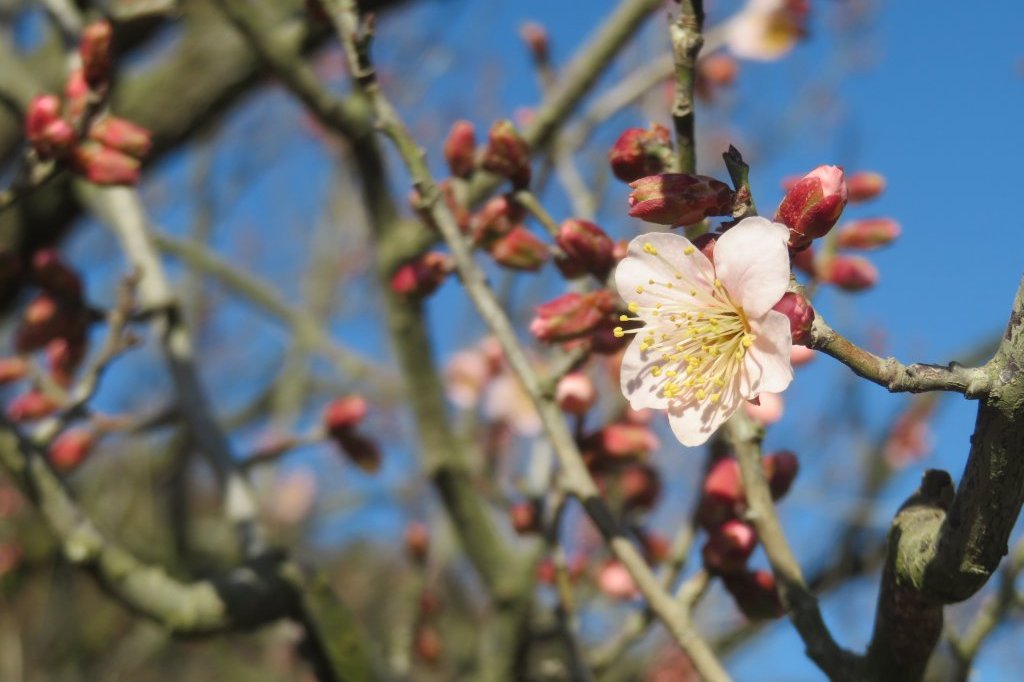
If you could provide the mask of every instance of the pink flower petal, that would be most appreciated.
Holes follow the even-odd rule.
[[[740,306],[748,317],[757,318],[766,314],[781,298],[789,284],[788,228],[760,217],[751,217],[743,220],[720,237],[715,246],[715,269],[717,276],[723,283],[733,302]]]
[[[669,400],[660,395],[660,386],[665,377],[656,377],[651,374],[651,369],[654,365],[654,354],[650,352],[641,350],[641,339],[638,335],[631,342],[623,355],[620,374],[621,390],[629,402],[632,409],[637,410],[648,408],[663,410],[668,407]]]
[[[752,346],[748,349],[741,372],[741,391],[746,398],[751,399],[761,392],[781,393],[793,380],[793,370],[790,362],[791,334],[788,318],[780,312],[770,311],[763,318],[751,320],[752,332],[756,337]]]
[[[684,237],[668,233],[650,233],[634,238],[629,244],[626,258],[621,261],[616,270],[615,277],[618,290],[627,301],[634,301],[643,306],[654,305],[662,299],[649,290],[651,280],[669,283],[678,281],[677,275],[681,275],[684,280],[710,287],[715,279],[715,269],[707,258]],[[645,248],[648,244],[655,253],[649,253]],[[685,253],[688,247],[695,249],[690,254]],[[643,293],[635,294],[639,286]]]
[[[669,407],[668,412],[669,423],[675,436],[683,445],[692,447],[701,445],[739,408],[741,401],[736,379],[721,392],[721,400],[715,404],[707,401],[685,403],[677,402]]]

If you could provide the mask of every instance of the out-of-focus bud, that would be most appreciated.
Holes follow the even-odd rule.
[[[46,347],[46,354],[52,378],[56,383],[64,388],[70,387],[74,379],[74,375],[85,356],[86,346],[84,339],[76,340],[62,337],[51,340]]]
[[[494,242],[489,249],[491,255],[497,263],[507,268],[526,271],[537,271],[547,262],[551,254],[548,245],[523,226],[516,226],[508,233]]]
[[[642,533],[640,538],[644,554],[647,559],[652,565],[656,565],[668,559],[671,552],[671,547],[667,538],[659,533],[652,531],[647,531]]]
[[[77,123],[85,112],[88,106],[90,94],[90,89],[81,68],[74,70],[70,73],[65,85],[65,116],[67,120]]]
[[[782,450],[771,454],[764,458],[762,462],[765,474],[768,480],[773,500],[779,500],[788,492],[799,471],[799,463],[795,454],[790,451]]]
[[[627,509],[636,509],[644,511],[648,511],[656,505],[660,498],[662,487],[661,478],[657,470],[647,464],[641,464],[634,466],[630,466],[622,472],[619,478],[619,484],[623,502],[623,506]]]
[[[59,407],[59,403],[49,396],[36,389],[32,389],[16,397],[8,404],[7,415],[14,422],[34,421],[48,416],[56,412]]]
[[[638,590],[634,581],[627,568],[620,561],[613,560],[605,563],[599,571],[597,578],[597,584],[600,591],[608,597],[619,600],[627,600],[635,598],[638,594]]]
[[[607,425],[591,437],[598,452],[607,457],[618,458],[638,456],[642,457],[659,448],[660,443],[656,435],[646,426],[620,422]]]
[[[348,459],[363,471],[369,474],[373,474],[380,470],[381,462],[381,454],[379,448],[374,440],[354,430],[340,432],[335,439]]]
[[[89,24],[83,29],[79,45],[79,52],[82,62],[82,70],[86,81],[92,88],[97,88],[106,84],[109,79],[112,65],[112,53],[113,29],[111,23],[105,20],[99,20]]]
[[[784,224],[790,228],[789,247],[795,250],[805,248],[814,240],[827,234],[837,222],[847,201],[848,193],[842,168],[822,165],[814,169],[791,187],[777,209],[775,220]]]
[[[405,549],[411,559],[417,563],[423,563],[426,559],[428,553],[430,541],[428,528],[423,522],[417,521],[412,521],[406,527],[404,533],[404,541]]]
[[[734,599],[738,607],[749,620],[759,620],[777,618],[783,614],[783,609],[778,594],[774,578],[771,573],[762,570],[723,575],[723,583]]]
[[[722,88],[728,87],[734,84],[739,68],[737,61],[729,54],[722,52],[717,52],[699,61],[695,88],[695,92],[698,96],[707,101],[713,100],[717,91]]]
[[[555,395],[556,401],[561,409],[567,413],[579,416],[586,414],[596,401],[597,393],[592,381],[587,375],[581,372],[575,372],[562,377],[557,384]]]
[[[743,404],[744,411],[750,418],[764,426],[768,426],[777,422],[782,418],[784,411],[784,402],[782,398],[779,394],[763,392],[752,401],[748,401]]]
[[[439,664],[443,651],[443,646],[440,634],[435,627],[429,624],[421,623],[416,629],[413,648],[417,657],[425,663],[432,666]]]
[[[483,155],[481,165],[485,170],[509,179],[516,189],[525,189],[529,185],[531,174],[529,147],[516,130],[511,121],[503,120],[494,124],[490,130],[488,142]]]
[[[464,409],[472,407],[476,405],[487,383],[494,375],[485,355],[477,349],[459,351],[452,355],[445,368],[444,375],[444,381],[447,395],[454,404]]]
[[[797,367],[805,365],[814,359],[816,352],[806,346],[798,345],[792,345],[790,353],[790,359],[792,367]]]
[[[475,170],[475,151],[476,147],[475,128],[471,122],[464,120],[459,120],[454,123],[444,143],[443,153],[451,174],[456,177],[468,177]]]
[[[541,24],[534,22],[526,22],[520,28],[520,36],[529,49],[532,57],[534,61],[540,64],[547,64],[550,60],[549,45],[549,38],[547,29]]]
[[[562,223],[555,241],[570,260],[582,270],[591,274],[603,281],[608,275],[614,263],[614,243],[600,227],[589,221],[573,219]]]
[[[114,116],[108,115],[92,124],[89,130],[89,138],[98,142],[105,146],[137,159],[141,160],[149,153],[152,143],[150,131],[128,120]]]
[[[55,249],[41,249],[32,256],[31,273],[34,282],[49,293],[56,297],[74,301],[81,301],[83,290],[82,281],[76,271],[67,264]]]
[[[442,252],[432,251],[424,254],[398,268],[392,277],[390,284],[392,291],[405,296],[422,298],[430,295],[441,285],[454,268],[453,262],[450,256]]]
[[[587,334],[595,330],[608,316],[614,310],[615,302],[611,292],[605,288],[585,294],[570,292],[537,307],[535,317],[530,325],[530,331],[539,340],[549,342],[567,341]]]
[[[793,344],[805,345],[810,339],[810,335],[815,316],[814,310],[807,298],[801,294],[794,292],[786,292],[773,309],[786,315],[789,320]]]
[[[27,139],[38,154],[44,158],[61,156],[70,150],[76,139],[75,131],[69,123],[60,117],[61,102],[55,95],[40,95],[33,99],[26,115],[25,130]]]
[[[667,128],[654,123],[648,131],[642,128],[630,128],[622,133],[610,151],[608,157],[614,175],[619,179],[628,183],[644,177],[659,174],[667,168],[672,155],[671,137]]]
[[[76,468],[92,451],[96,442],[96,435],[89,429],[71,429],[62,434],[51,444],[48,455],[51,463],[58,471],[68,472]]]
[[[756,547],[758,540],[757,535],[753,527],[746,523],[737,519],[726,520],[722,525],[710,532],[709,537],[702,550],[702,555],[705,567],[713,574],[724,574],[735,573],[744,569],[747,561]]]
[[[13,542],[8,542],[0,544],[0,579],[18,567],[21,561],[23,550],[21,546]]]
[[[821,276],[823,280],[849,292],[861,291],[872,287],[877,283],[879,276],[878,270],[870,261],[858,256],[851,256],[837,255],[832,258],[823,266]]]
[[[712,233],[708,232],[698,236],[692,240],[693,245],[705,255],[710,261],[714,262],[713,258],[715,245],[718,239],[722,235],[719,233]]]
[[[723,26],[725,44],[733,54],[740,58],[763,61],[769,61],[781,58],[805,35],[809,8],[809,0],[759,0],[746,3],[746,7]]]
[[[66,317],[55,299],[44,294],[38,296],[30,302],[23,312],[21,321],[16,334],[15,346],[19,353],[29,352],[41,348],[55,338],[61,335],[67,328]]]
[[[333,436],[352,430],[359,426],[367,416],[369,409],[367,402],[362,396],[352,395],[333,400],[326,408],[323,414],[322,422],[326,431]]]
[[[862,172],[853,173],[847,180],[848,192],[848,198],[850,203],[858,203],[870,200],[880,195],[884,190],[886,186],[885,178],[881,174],[874,172]]]
[[[738,463],[733,457],[724,457],[714,463],[704,480],[701,500],[698,511],[698,519],[701,525],[710,529],[716,527],[730,518],[735,518],[745,501]]]
[[[72,159],[72,167],[74,171],[83,176],[91,182],[98,185],[133,185],[137,183],[141,172],[139,160],[94,141],[80,143],[74,148]]]
[[[910,403],[910,408],[896,419],[889,434],[884,447],[885,459],[891,468],[900,469],[920,459],[929,453],[933,446],[933,436],[929,420],[935,404]]]
[[[539,509],[537,503],[530,501],[520,501],[515,503],[510,507],[509,512],[510,519],[513,527],[516,532],[521,535],[537,533],[541,529]]]
[[[491,199],[484,205],[482,209],[472,216],[470,223],[474,241],[478,245],[488,248],[494,241],[510,232],[525,216],[524,209],[517,203],[502,195]]]
[[[896,221],[889,218],[869,218],[851,222],[840,227],[838,233],[838,247],[869,250],[884,246],[895,240],[901,233],[900,225]]]
[[[810,276],[816,276],[815,250],[810,246],[801,250],[791,252],[791,264],[793,268],[802,272]]]
[[[29,363],[25,358],[18,356],[0,358],[0,385],[6,385],[20,380],[27,376],[29,368]]]
[[[629,184],[633,191],[629,198],[629,215],[650,222],[667,225],[690,225],[712,216],[731,215],[733,204],[733,192],[727,185],[711,177],[677,173],[665,173],[658,175],[644,177]]]

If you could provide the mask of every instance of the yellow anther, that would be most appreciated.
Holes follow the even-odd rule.
[[[630,302],[627,306],[628,310],[633,313],[637,313],[639,308],[638,304],[635,302]]]
[[[691,297],[692,295],[694,298],[697,294],[697,290],[692,288],[689,293]]]
[[[719,279],[715,279],[714,282],[714,286],[717,288],[722,288],[723,284]]]
[[[615,327],[613,330],[613,335],[617,338],[622,338],[625,334],[625,330],[621,327]]]
[[[713,403],[717,403],[720,399],[722,394],[718,393],[713,393],[710,397],[710,401]]]
[[[684,254],[687,255],[691,255],[696,251],[695,247],[691,245],[684,248]]]
[[[698,390],[697,390],[695,395],[698,400],[704,400],[707,396],[706,390],[700,389]]]
[[[641,294],[645,291],[644,290],[643,286],[640,286],[638,285],[635,290],[637,294]]]
[[[651,374],[656,377],[660,376],[662,372],[662,370],[661,366],[655,365],[651,370]]]
[[[756,338],[753,334],[745,334],[742,339],[742,344],[745,348],[749,348],[753,343]]]
[[[650,242],[646,242],[643,247],[644,251],[649,254],[655,255],[657,254],[657,250]]]

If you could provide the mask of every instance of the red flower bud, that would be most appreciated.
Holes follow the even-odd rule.
[[[654,531],[643,532],[640,538],[644,555],[651,564],[656,565],[668,559],[671,552],[670,542],[662,535]]]
[[[536,316],[530,325],[530,330],[538,340],[549,342],[570,340],[587,334],[595,330],[608,316],[614,310],[615,302],[610,290],[602,289],[585,294],[570,292],[537,307]]]
[[[597,393],[592,381],[587,375],[581,372],[575,372],[562,377],[557,384],[555,398],[560,408],[567,413],[579,416],[585,415],[597,400]]]
[[[459,120],[454,123],[444,144],[443,153],[451,174],[456,177],[467,177],[475,170],[475,150],[476,144],[475,129],[472,123],[464,120]]]
[[[75,131],[69,123],[60,117],[61,102],[55,95],[40,95],[33,99],[26,115],[25,130],[27,138],[32,146],[43,159],[62,155],[68,151],[76,140]]]
[[[381,454],[375,441],[353,430],[343,430],[334,435],[335,441],[341,448],[346,457],[363,471],[370,474],[376,473],[381,467]]]
[[[539,507],[536,503],[529,501],[520,501],[513,504],[509,510],[510,517],[514,530],[521,535],[537,533],[541,530]]]
[[[25,358],[16,356],[0,358],[0,385],[6,385],[20,380],[27,376],[29,368],[29,363]]]
[[[776,213],[775,220],[790,227],[790,237],[789,244],[792,249],[800,249],[828,233],[838,220],[847,201],[848,194],[842,168],[834,166],[819,166],[793,185],[788,191]]]
[[[123,118],[108,115],[92,124],[89,130],[89,137],[105,146],[139,160],[143,159],[149,152],[152,144],[150,131],[145,128]]]
[[[872,263],[862,257],[838,255],[832,258],[823,268],[822,279],[846,291],[853,292],[861,291],[874,286],[877,282],[879,277],[878,271]]]
[[[112,63],[112,51],[113,29],[110,23],[104,19],[89,24],[83,29],[79,46],[79,52],[82,62],[82,70],[86,81],[92,88],[97,88],[106,84],[109,79]]]
[[[840,227],[838,234],[838,245],[842,248],[848,248],[870,250],[889,244],[899,236],[901,231],[900,225],[895,221],[889,218],[860,219]]]
[[[777,618],[783,614],[783,608],[779,598],[774,578],[771,573],[762,570],[751,572],[743,572],[723,576],[723,584],[733,597],[737,606],[748,619],[755,620]]]
[[[435,627],[431,625],[420,623],[416,629],[413,648],[417,657],[425,663],[432,666],[437,664],[440,660],[443,652],[443,644],[439,633]]]
[[[874,172],[862,172],[853,173],[847,181],[848,193],[848,198],[850,203],[858,203],[867,201],[876,197],[884,191],[886,184],[885,178],[881,174]]]
[[[675,173],[666,173],[642,178],[631,183],[632,192],[629,198],[630,209],[629,215],[650,222],[667,225],[687,225],[696,223],[710,216],[731,215],[733,203],[733,193],[727,184],[706,176]]]
[[[663,172],[672,156],[671,139],[668,129],[658,124],[653,124],[650,130],[639,128],[630,128],[622,133],[610,151],[608,157],[614,176],[627,183]]]
[[[718,459],[710,469],[703,483],[702,496],[698,511],[699,522],[706,528],[714,528],[730,518],[735,518],[745,503],[738,462],[732,457]]]
[[[72,71],[65,84],[65,98],[66,102],[65,115],[70,122],[78,123],[89,105],[90,89],[81,68]]]
[[[636,509],[648,511],[656,505],[660,498],[662,487],[660,476],[656,470],[648,465],[643,464],[635,466],[631,466],[620,474],[619,483],[623,504],[626,509]],[[657,448],[656,438],[653,444]],[[653,439],[653,433],[648,433]]]
[[[74,171],[83,176],[91,182],[98,185],[133,185],[138,182],[140,175],[140,163],[137,159],[95,142],[84,142],[75,147],[72,159],[72,167]]]
[[[725,52],[719,52],[699,60],[695,89],[697,95],[703,99],[708,101],[712,101],[718,89],[730,86],[735,82],[739,67],[735,58]]]
[[[490,128],[488,143],[484,151],[481,165],[485,170],[509,179],[517,190],[527,188],[531,178],[530,151],[528,146],[510,121],[504,120],[496,123]]]
[[[564,222],[559,229],[556,242],[568,258],[582,269],[603,281],[608,275],[614,263],[614,243],[601,228],[589,221],[572,219]]]
[[[784,450],[768,455],[762,462],[765,474],[768,479],[770,489],[774,500],[779,500],[788,492],[799,471],[799,463],[795,454]]]
[[[84,339],[73,341],[67,338],[57,338],[47,343],[46,352],[52,378],[60,386],[67,388],[73,383],[74,375],[85,356],[86,346]]]
[[[454,266],[451,257],[444,253],[435,251],[430,251],[400,267],[392,277],[390,284],[392,291],[401,295],[413,297],[426,297],[436,290],[453,270]]]
[[[816,272],[815,255],[813,247],[809,246],[803,249],[791,252],[791,263],[792,267],[805,273],[810,276],[815,276]]]
[[[520,37],[527,45],[535,62],[545,64],[549,62],[549,39],[547,29],[542,25],[535,22],[526,22],[520,28]]]
[[[423,523],[419,521],[412,521],[406,527],[404,533],[404,542],[406,551],[412,560],[418,563],[422,563],[426,559],[429,548],[429,532],[427,526]]]
[[[712,531],[702,550],[702,555],[705,567],[714,574],[724,574],[735,573],[744,569],[747,561],[757,546],[757,535],[753,527],[746,523],[737,519],[726,520],[721,526]]]
[[[16,397],[7,406],[7,415],[14,422],[34,421],[49,416],[58,410],[59,404],[51,397],[34,388]]]
[[[638,594],[638,590],[634,581],[627,568],[620,561],[612,560],[604,564],[599,571],[597,579],[597,584],[600,591],[610,598],[621,600],[627,600],[635,598]]]
[[[69,472],[76,468],[92,451],[96,442],[96,436],[92,431],[85,429],[71,429],[62,434],[51,444],[48,455],[51,463],[59,472]]]
[[[367,402],[362,396],[351,395],[333,400],[326,408],[323,414],[322,422],[326,431],[333,436],[343,432],[351,431],[360,425],[368,414],[369,408]]]
[[[786,315],[789,320],[793,344],[805,345],[809,342],[811,330],[815,317],[815,311],[805,296],[794,292],[786,292],[773,309]]]
[[[628,423],[613,423],[606,426],[588,438],[587,442],[600,456],[616,458],[639,456],[644,456],[661,446],[656,435],[647,426]]]
[[[487,248],[496,240],[511,231],[525,216],[524,208],[504,195],[490,199],[470,220],[474,243]]]
[[[22,353],[32,351],[42,347],[65,332],[68,326],[67,318],[55,299],[44,294],[38,296],[30,302],[23,312],[21,321],[16,334],[16,349]]]
[[[500,238],[491,245],[489,252],[496,262],[507,268],[518,270],[531,271],[538,271],[550,257],[550,251],[547,245],[523,226],[516,226],[507,234]]]
[[[54,249],[42,249],[34,254],[32,258],[31,272],[33,281],[49,293],[56,297],[75,302],[81,301],[83,292],[82,280],[74,269],[69,266]]]

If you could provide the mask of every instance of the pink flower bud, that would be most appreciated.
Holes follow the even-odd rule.
[[[390,282],[390,288],[396,293],[405,296],[422,298],[428,296],[437,289],[454,269],[453,261],[449,255],[441,252],[432,251],[426,253],[397,269]]]
[[[111,24],[105,20],[100,20],[89,24],[83,29],[79,46],[79,52],[82,62],[82,70],[86,81],[92,88],[97,88],[106,84],[109,79],[112,63],[112,51],[113,29]]]
[[[27,376],[29,369],[29,363],[25,358],[18,356],[0,358],[0,386],[16,382]]]
[[[480,211],[473,215],[470,222],[474,243],[487,248],[496,240],[509,232],[523,220],[525,213],[522,207],[517,203],[509,200],[507,196],[502,195],[489,200]]]
[[[642,533],[640,538],[644,555],[648,562],[654,565],[660,564],[669,558],[671,551],[670,543],[666,537],[654,531],[647,531]]]
[[[667,128],[658,124],[653,124],[650,130],[639,128],[630,128],[622,133],[610,151],[608,157],[614,176],[627,183],[663,172],[672,156],[671,137]]]
[[[587,375],[581,372],[575,372],[562,377],[557,384],[555,395],[556,400],[560,408],[567,413],[579,416],[586,414],[596,401],[597,393],[593,383]]]
[[[641,464],[624,469],[619,478],[620,491],[624,508],[648,511],[656,505],[660,498],[662,488],[661,477],[653,467],[645,464]],[[657,447],[656,438],[653,447]],[[652,438],[653,433],[648,432]]]
[[[529,501],[520,501],[513,504],[509,510],[509,514],[513,528],[519,535],[534,534],[541,530],[539,509],[536,503]]]
[[[539,340],[549,342],[567,341],[587,334],[595,330],[608,316],[614,310],[615,302],[611,293],[606,288],[585,294],[570,292],[537,307],[535,317],[530,326],[531,333]]]
[[[72,158],[72,167],[74,171],[83,176],[93,183],[99,185],[133,185],[138,182],[140,175],[140,165],[139,160],[93,141],[81,143],[75,147]]]
[[[756,547],[758,542],[757,535],[753,527],[746,523],[737,519],[726,520],[722,525],[710,532],[709,537],[702,550],[702,555],[705,567],[713,574],[724,574],[735,573],[744,569],[747,561]]]
[[[557,245],[565,252],[566,256],[583,270],[602,280],[606,279],[614,263],[614,243],[601,228],[589,221],[573,219],[563,222],[556,238]]]
[[[496,123],[490,128],[488,143],[484,151],[481,165],[485,170],[509,179],[516,189],[525,189],[529,185],[531,174],[529,148],[510,121],[504,120]]]
[[[523,226],[516,226],[507,234],[500,238],[491,245],[489,252],[497,263],[507,268],[526,271],[538,271],[550,257],[550,250],[547,245]]]
[[[428,555],[430,541],[428,528],[423,522],[417,521],[412,521],[406,527],[404,533],[404,542],[406,551],[410,557],[417,563],[423,563]]]
[[[644,177],[629,184],[633,191],[629,198],[630,209],[629,215],[650,222],[667,225],[691,225],[711,216],[729,215],[732,211],[733,194],[729,186],[711,177],[676,173],[665,173],[658,175]]]
[[[604,427],[595,435],[599,453],[604,456],[616,458],[639,456],[644,456],[660,447],[660,443],[656,435],[647,427],[642,425],[626,423],[613,423]]]
[[[598,573],[597,584],[600,591],[608,597],[619,600],[629,600],[635,598],[639,594],[635,583],[627,568],[620,562],[615,559],[604,564]]]
[[[791,292],[786,292],[773,309],[786,315],[789,320],[793,344],[806,345],[810,339],[810,335],[815,316],[814,310],[807,298],[799,293]]]
[[[74,340],[67,338],[57,338],[47,343],[46,352],[51,375],[55,383],[65,388],[71,387],[74,379],[74,375],[86,355],[86,345],[84,340]]]
[[[344,455],[361,470],[369,474],[379,471],[381,464],[381,456],[379,448],[374,440],[351,429],[343,429],[332,434],[335,441],[340,447]]]
[[[473,124],[465,120],[459,120],[454,123],[444,144],[443,154],[452,176],[466,178],[475,170],[475,150],[476,146],[475,131]]]
[[[867,201],[876,197],[884,191],[886,184],[885,178],[881,174],[874,172],[862,172],[853,173],[847,181],[849,203],[859,203]]]
[[[717,90],[733,85],[740,67],[734,57],[724,52],[718,52],[701,59],[698,64],[697,78],[695,84],[695,91],[698,96],[707,101],[713,100]]]
[[[25,122],[25,134],[30,143],[34,143],[41,138],[46,127],[55,121],[61,118],[61,102],[57,96],[50,94],[42,94],[32,99],[27,110]]]
[[[762,392],[758,397],[751,401],[745,402],[743,406],[745,412],[752,419],[765,426],[773,424],[777,422],[782,418],[784,410],[784,402],[780,395],[773,393]]]
[[[433,666],[440,662],[443,651],[443,644],[440,634],[436,628],[432,625],[424,623],[420,623],[416,629],[414,637],[413,649],[417,657],[426,664]]]
[[[774,578],[771,573],[762,570],[751,572],[743,572],[723,576],[723,584],[733,597],[737,606],[749,620],[758,620],[776,618],[783,614],[783,607],[779,598]]]
[[[791,252],[791,264],[793,268],[802,272],[810,276],[816,276],[816,268],[815,253],[813,247],[809,246],[803,249]]]
[[[55,469],[61,472],[69,472],[78,467],[92,451],[96,442],[96,435],[88,429],[72,429],[63,433],[54,441],[49,450],[49,459]]]
[[[108,115],[92,124],[89,130],[89,138],[98,142],[107,147],[139,160],[143,159],[149,152],[152,144],[150,131],[128,120],[114,116]]]
[[[795,367],[803,366],[813,360],[816,354],[815,351],[805,346],[799,345],[792,345],[790,353],[790,361],[792,366]]]
[[[838,245],[842,248],[848,248],[870,250],[889,244],[899,236],[901,231],[900,225],[896,221],[889,218],[872,218],[859,220],[846,224],[840,228],[838,234]]]
[[[703,483],[701,500],[698,511],[698,521],[706,528],[714,528],[730,518],[734,518],[745,503],[738,462],[733,457],[725,457],[716,461],[709,471]]]
[[[779,500],[788,492],[799,471],[799,463],[795,453],[784,450],[769,454],[762,462],[765,474],[768,479],[770,489],[774,500]]]
[[[792,249],[800,249],[828,233],[838,220],[847,201],[847,189],[842,168],[835,166],[820,166],[805,176],[791,187],[782,201],[774,219],[790,227],[790,237],[789,244]]]
[[[542,25],[535,22],[526,22],[520,28],[520,37],[527,45],[535,62],[544,64],[549,62],[549,39],[547,29]]]
[[[34,282],[49,293],[56,297],[77,302],[82,299],[83,289],[82,281],[77,272],[67,264],[55,249],[41,249],[32,256],[31,273]]]
[[[369,409],[367,401],[361,396],[351,395],[333,400],[326,408],[323,414],[322,421],[325,430],[333,436],[343,432],[350,431],[359,426],[367,416]]]
[[[35,389],[30,390],[16,397],[7,406],[7,415],[13,422],[22,422],[39,420],[52,414],[59,408],[59,404],[51,397]]]
[[[60,117],[61,102],[55,95],[40,95],[33,99],[26,115],[25,129],[27,138],[35,151],[43,158],[49,158],[63,155],[69,150],[76,140],[75,131],[69,123]]]
[[[65,85],[65,98],[66,102],[65,115],[70,122],[78,123],[89,105],[90,89],[81,68],[71,71]]]
[[[848,292],[858,292],[872,287],[878,282],[879,272],[871,262],[861,257],[839,255],[832,258],[823,268],[822,279]]]
[[[28,352],[41,348],[55,338],[65,333],[69,325],[68,316],[55,299],[47,295],[43,294],[33,299],[24,310],[16,335],[15,347],[20,353]]]

